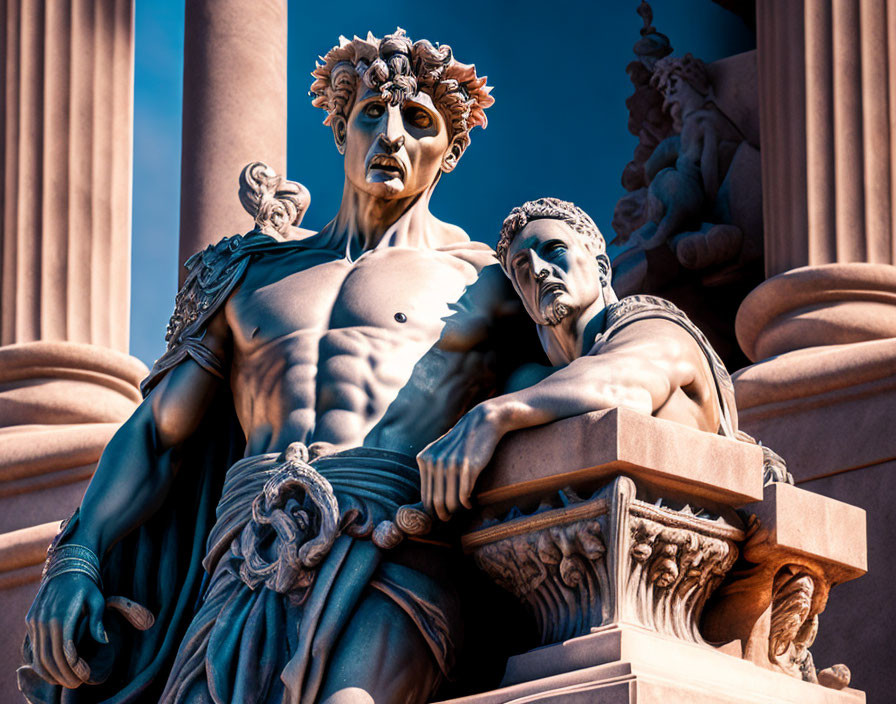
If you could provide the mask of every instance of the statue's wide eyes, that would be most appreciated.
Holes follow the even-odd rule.
[[[381,102],[373,101],[363,107],[362,111],[365,116],[376,119],[382,116],[385,112],[385,107]]]
[[[409,124],[420,129],[426,129],[433,125],[433,118],[427,111],[421,108],[413,106],[408,106],[403,111],[403,116],[405,121]]]

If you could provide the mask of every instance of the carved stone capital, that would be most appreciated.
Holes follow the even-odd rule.
[[[529,515],[488,526],[464,537],[464,544],[477,563],[497,584],[516,595],[534,614],[544,645],[589,633],[593,628],[621,623],[636,624],[661,634],[692,642],[703,643],[698,626],[704,603],[738,558],[737,541],[744,539],[742,531],[722,520],[697,516],[688,508],[678,510],[638,500],[633,480],[621,476],[585,501],[565,491],[563,497],[569,504],[560,508],[545,507]]]

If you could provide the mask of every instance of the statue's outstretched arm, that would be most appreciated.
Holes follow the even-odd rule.
[[[610,341],[595,351],[579,358],[530,387],[485,401],[472,409],[447,433],[418,454],[424,505],[445,520],[462,505],[468,507],[475,481],[490,460],[497,444],[506,433],[598,410],[621,407],[650,415],[663,407],[680,388],[699,404],[713,404],[711,380],[700,350],[688,333],[674,324],[661,320],[647,320],[634,323],[618,332]]]
[[[221,380],[189,358],[169,371],[113,437],[105,449],[79,509],[77,517],[63,533],[54,549],[43,581],[26,619],[33,657],[32,667],[46,680],[73,688],[88,680],[90,669],[77,653],[75,646],[77,634],[89,632],[97,642],[107,642],[102,618],[106,603],[100,588],[100,560],[110,547],[148,519],[162,504],[172,484],[172,463],[157,461],[160,456],[185,440],[194,432],[210,403]],[[223,314],[219,314],[210,323],[202,342],[213,353],[225,359],[229,342]]]

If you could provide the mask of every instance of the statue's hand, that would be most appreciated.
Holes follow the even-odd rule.
[[[475,407],[461,418],[450,431],[424,449],[417,457],[421,475],[421,492],[423,504],[428,512],[435,512],[441,520],[446,521],[462,506],[472,508],[470,498],[477,478],[490,461],[503,432],[487,402]]]
[[[33,657],[32,667],[37,674],[49,682],[75,689],[90,678],[90,667],[78,655],[74,644],[88,631],[97,642],[105,644],[108,640],[102,621],[105,608],[105,600],[100,590],[90,578],[80,573],[72,572],[59,575],[43,583],[26,617],[26,621]]]

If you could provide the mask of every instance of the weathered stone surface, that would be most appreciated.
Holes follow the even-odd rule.
[[[0,50],[5,129],[0,136],[0,151],[5,161],[0,179],[2,210],[0,261],[0,345],[41,340],[62,340],[94,344],[124,352],[128,351],[132,159],[134,0],[114,2],[28,2],[9,0],[0,9],[2,31],[6,35]]]
[[[482,504],[506,504],[549,493],[567,486],[596,488],[597,484],[618,473],[636,476],[641,482],[652,483],[668,497],[685,489],[689,495],[713,503],[740,505],[762,498],[762,450],[757,446],[732,440],[624,409],[614,409],[583,415],[511,435],[499,446],[489,470],[483,475],[476,499]]]
[[[543,646],[582,635],[594,628],[615,623],[635,623],[652,630],[688,641],[703,643],[698,626],[704,603],[737,559],[736,541],[744,539],[741,529],[715,517],[698,517],[690,510],[680,511],[637,500],[634,481],[622,476],[584,502],[569,492],[564,492],[568,505],[501,522],[463,536],[464,549],[473,553],[477,565],[501,586],[527,604],[539,625]]]
[[[896,539],[896,508],[892,499],[896,494],[896,462],[890,461],[873,466],[817,479],[800,484],[807,490],[849,502],[865,509],[868,516],[868,574],[860,579],[843,584],[831,592],[826,610],[819,618],[819,635],[812,649],[817,666],[821,669],[843,661],[852,672],[852,686],[866,691],[869,701],[888,701],[892,692],[892,671],[887,657],[892,639],[892,625],[896,620],[896,606],[890,597],[896,577],[896,567],[892,559],[892,547]]]
[[[811,682],[816,682],[816,670],[810,650],[818,631],[818,617],[825,608],[831,587],[864,575],[866,568],[865,514],[862,509],[786,484],[777,483],[766,486],[764,501],[744,507],[743,513],[748,516],[748,538],[742,547],[743,561],[730,575],[708,608],[702,627],[707,639],[717,643],[739,640],[745,657],[760,666],[779,670]]]
[[[807,348],[896,338],[896,267],[888,264],[853,263],[835,263],[821,266],[802,267],[770,278],[749,294],[738,311],[736,324],[739,343],[751,360],[756,362],[793,351]]]
[[[896,389],[896,340],[888,339],[797,350],[747,367],[733,377],[738,402],[741,427],[784,457],[790,471],[798,482],[846,470],[885,462],[896,455],[896,440],[891,431],[891,417]]]
[[[843,262],[894,263],[891,181],[893,92],[885,89],[893,69],[887,66],[887,3],[821,3],[803,0],[782,3],[774,0],[759,0],[756,11],[759,64],[760,107],[766,228],[765,247],[766,275],[773,276],[801,266]]]
[[[507,702],[562,702],[566,704],[588,704],[610,702],[614,704],[667,704],[671,702],[698,702],[702,704],[765,704],[769,702],[796,704],[862,704],[865,700],[865,693],[852,689],[836,690],[801,681],[783,674],[761,669],[748,662],[716,650],[663,637],[633,626],[609,626],[587,635],[511,658],[503,688],[482,694],[450,700],[450,704],[503,704]]]

